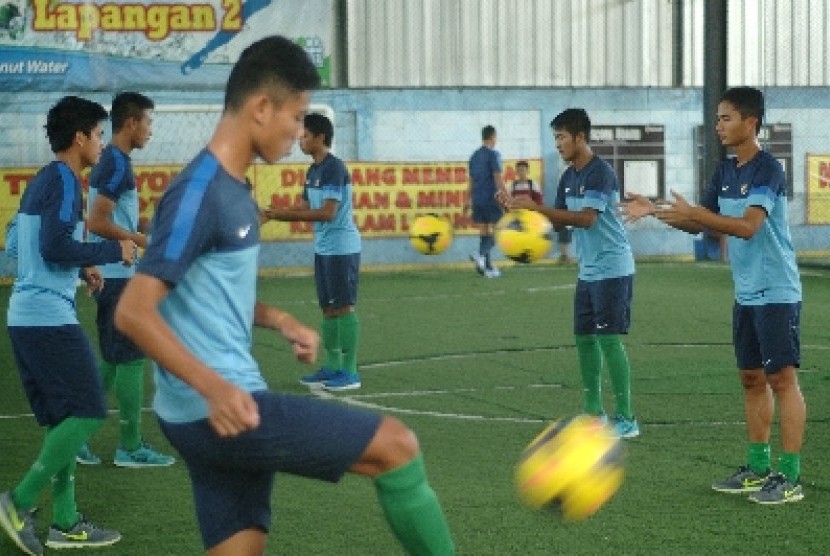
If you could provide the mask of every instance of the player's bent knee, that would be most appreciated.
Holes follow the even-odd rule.
[[[381,421],[380,425],[374,436],[358,462],[353,466],[351,470],[358,473],[373,476],[403,465],[418,456],[420,449],[417,437],[413,431],[397,419],[390,417],[384,417]]]

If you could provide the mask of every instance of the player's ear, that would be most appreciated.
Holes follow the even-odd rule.
[[[261,93],[251,95],[246,103],[246,107],[252,117],[256,123],[264,125],[268,123],[275,109],[273,101],[269,95]]]

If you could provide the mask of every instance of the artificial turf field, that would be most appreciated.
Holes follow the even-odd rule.
[[[500,280],[483,279],[470,270],[454,269],[362,274],[358,312],[362,325],[360,357],[363,389],[329,396],[398,416],[419,434],[431,482],[442,500],[460,555],[633,554],[827,554],[830,550],[830,469],[826,463],[830,445],[830,270],[801,269],[804,288],[801,384],[809,408],[801,472],[807,498],[796,504],[762,508],[741,496],[714,493],[708,486],[745,462],[743,403],[731,348],[732,281],[727,267],[717,263],[642,263],[636,271],[632,329],[625,342],[632,365],[633,404],[643,435],[627,442],[626,478],[618,494],[592,518],[580,523],[562,523],[555,514],[524,509],[514,495],[511,470],[523,446],[552,419],[580,412],[581,393],[571,330],[575,266],[545,265],[507,268]],[[185,470],[181,462],[168,469],[119,469],[111,465],[118,428],[114,414],[91,442],[94,451],[106,459],[101,467],[79,467],[76,475],[78,506],[93,522],[122,531],[123,540],[112,548],[95,550],[95,554],[182,556],[202,554]],[[277,478],[268,555],[403,555],[385,524],[370,481],[349,475],[337,486],[282,475]],[[1,335],[0,348],[0,491],[15,483],[35,458],[42,439],[22,392],[6,334]],[[311,276],[277,276],[260,280],[260,298],[290,311],[316,328],[320,319]],[[254,349],[272,389],[309,395],[296,378],[310,370],[294,362],[286,345],[275,335],[257,330]],[[144,433],[150,444],[170,451],[150,412],[145,414]],[[93,302],[79,291],[78,301],[82,324],[94,339]],[[44,494],[38,527],[44,537],[49,522],[50,503]],[[0,555],[17,554],[5,536],[0,541]],[[772,441],[774,459],[780,453],[776,423]],[[5,307],[10,288],[1,287],[0,300]],[[147,372],[147,403],[153,389]],[[610,395],[606,395],[606,411],[613,411]]]

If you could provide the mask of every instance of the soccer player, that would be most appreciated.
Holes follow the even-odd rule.
[[[244,175],[257,156],[270,164],[287,154],[301,134],[312,88],[319,86],[319,76],[304,50],[287,38],[265,37],[246,48],[232,69],[226,87],[224,112],[208,144],[174,181],[160,201],[153,220],[149,245],[116,310],[116,325],[156,363],[154,407],[163,432],[184,459],[190,475],[204,548],[211,556],[264,555],[271,519],[270,504],[275,472],[286,472],[335,483],[348,471],[371,477],[387,521],[408,553],[441,555],[454,553],[452,538],[437,496],[428,483],[416,435],[398,420],[315,398],[270,392],[251,352],[253,325],[277,331],[291,346],[298,361],[313,365],[319,345],[319,334],[284,311],[256,300],[260,213]]]
[[[474,262],[477,272],[489,278],[500,277],[500,272],[491,262],[491,251],[494,245],[494,227],[503,214],[501,206],[496,199],[496,193],[505,191],[502,172],[503,167],[501,154],[495,149],[497,138],[496,128],[488,124],[481,130],[482,146],[474,152],[469,161],[469,204],[464,206],[465,214],[472,206],[472,220],[479,230],[480,241],[478,254],[471,254],[470,259]]]
[[[302,151],[314,159],[308,170],[303,193],[303,202],[299,207],[285,209],[273,208],[264,210],[263,215],[269,219],[281,221],[312,221],[314,228],[314,266],[318,301],[323,313],[323,320],[321,328],[326,360],[320,371],[301,377],[300,381],[309,386],[319,386],[334,391],[361,388],[361,381],[357,368],[357,351],[360,333],[360,324],[355,308],[358,292],[361,239],[353,218],[351,178],[345,164],[330,152],[334,130],[331,120],[320,114],[313,113],[305,116],[303,134],[299,142]]]
[[[132,150],[144,148],[152,133],[152,119],[153,101],[146,96],[133,92],[125,92],[114,96],[110,116],[113,133],[111,142],[104,150],[99,161],[89,176],[88,219],[89,241],[97,242],[107,239],[129,239],[142,249],[146,247],[146,236],[138,231],[139,217],[139,201],[130,156]],[[167,466],[176,462],[173,457],[158,452],[142,440],[140,430],[143,393],[145,357],[135,345],[115,328],[114,315],[116,304],[127,282],[134,272],[134,267],[113,263],[102,266],[100,270],[105,280],[102,289],[95,294],[98,308],[96,318],[100,351],[102,355],[101,370],[105,392],[114,387],[120,415],[120,444],[115,453],[114,462],[116,466],[133,468]],[[98,464],[101,460],[84,445],[78,455],[78,463]]]
[[[636,194],[622,208],[631,222],[650,214],[675,228],[693,233],[709,230],[727,235],[730,262],[735,286],[735,302],[733,308],[733,341],[740,381],[743,388],[748,440],[746,465],[739,467],[734,475],[712,485],[713,490],[729,493],[750,493],[750,500],[763,504],[776,504],[800,501],[804,496],[800,480],[800,456],[806,420],[806,405],[800,389],[796,370],[800,362],[800,318],[802,291],[788,224],[786,181],[782,167],[773,155],[761,149],[758,138],[765,110],[763,92],[751,87],[735,87],[724,92],[718,105],[716,130],[723,145],[734,149],[735,156],[723,161],[713,175],[698,206],[692,206],[679,194],[672,192],[674,198],[661,207]],[[780,409],[780,437],[783,451],[779,459],[777,474],[771,471],[770,435],[776,401]]]
[[[25,554],[40,555],[44,549],[35,532],[33,510],[43,489],[51,485],[53,523],[48,532],[45,546],[57,549],[110,545],[120,540],[120,533],[96,527],[78,512],[75,497],[75,456],[81,446],[102,423],[107,414],[104,395],[93,350],[78,321],[74,302],[79,275],[91,291],[99,291],[104,280],[95,265],[114,262],[133,264],[136,246],[131,239],[111,240],[93,244],[82,242],[83,229],[80,173],[98,161],[103,147],[103,122],[108,115],[100,104],[69,95],[51,107],[47,114],[46,133],[56,159],[41,169],[25,189],[16,219],[17,275],[12,291],[7,316],[8,331],[23,386],[38,424],[46,428],[45,438],[36,460],[14,488],[0,494],[0,526]]]
[[[507,207],[535,210],[547,216],[555,227],[572,226],[578,245],[577,256],[579,272],[574,301],[574,332],[584,395],[584,412],[590,414],[604,416],[601,388],[601,373],[604,360],[608,368],[615,400],[615,414],[612,421],[616,434],[624,439],[640,435],[638,423],[631,410],[630,365],[622,340],[629,329],[635,267],[633,257],[623,224],[616,212],[619,196],[619,185],[613,167],[594,154],[589,144],[591,123],[584,109],[572,108],[559,113],[551,123],[557,149],[563,159],[570,164],[561,176],[554,207],[538,205],[529,198],[499,197]]]

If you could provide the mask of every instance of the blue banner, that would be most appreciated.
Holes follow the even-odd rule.
[[[247,45],[267,35],[282,34],[303,45],[319,69],[324,86],[330,86],[334,0],[209,0],[203,3],[147,1],[143,3],[126,0],[87,2],[52,0],[0,0],[0,88],[3,92],[32,91],[149,90],[181,89],[186,90],[222,89],[233,62]]]

